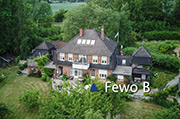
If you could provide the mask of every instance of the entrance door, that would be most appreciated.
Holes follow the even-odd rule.
[[[79,71],[75,70],[75,76],[78,76],[78,72]]]

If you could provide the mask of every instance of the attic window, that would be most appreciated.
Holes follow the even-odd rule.
[[[122,64],[125,65],[126,65],[126,60],[122,60]]]
[[[81,44],[81,39],[78,39],[77,44]]]
[[[85,44],[86,43],[86,39],[83,39],[82,42],[82,44]]]
[[[94,45],[95,44],[95,40],[92,40],[91,43],[91,45]]]
[[[87,40],[86,44],[89,45],[91,40]]]

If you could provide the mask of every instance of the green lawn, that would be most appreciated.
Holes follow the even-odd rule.
[[[162,107],[154,104],[142,102],[127,102],[128,106],[129,105],[127,109],[125,111],[121,117],[123,119],[154,119],[153,112],[155,112],[163,109]]]
[[[7,117],[5,118],[10,119],[34,119],[38,118],[39,115],[38,110],[34,109],[29,109],[18,101],[18,97],[23,94],[24,89],[25,90],[29,90],[38,89],[40,90],[40,104],[43,104],[44,99],[50,89],[50,87],[48,83],[42,81],[38,78],[29,77],[22,75],[24,76],[17,76],[16,73],[17,69],[18,71],[18,67],[16,66],[12,66],[10,67],[4,68],[0,68],[0,74],[3,73],[5,73],[7,77],[7,78],[0,82],[0,102],[4,102],[7,106],[13,113]],[[128,119],[137,118],[139,119],[140,117],[145,118],[151,117],[153,116],[152,112],[155,111],[162,109],[163,108],[154,104],[147,103],[141,102],[127,102],[128,105],[122,115],[123,119]]]
[[[70,9],[74,7],[79,6],[81,4],[85,4],[82,2],[78,3],[62,3],[50,4],[52,8],[53,13],[54,13],[60,9]]]
[[[50,89],[50,88],[49,84],[42,81],[38,78],[29,77],[25,76],[17,76],[16,73],[16,69],[17,71],[18,67],[14,66],[3,69],[1,67],[0,70],[0,75],[3,71],[7,76],[8,77],[1,82],[0,83],[0,102],[4,102],[7,106],[7,107],[14,113],[9,116],[6,118],[19,119],[34,119],[38,118],[39,114],[38,115],[38,110],[33,109],[31,110],[24,106],[23,104],[19,103],[18,97],[23,94],[24,89],[25,90],[29,90],[38,89],[40,90],[41,99],[40,100],[41,102],[39,103],[42,103],[42,101],[45,96]]]

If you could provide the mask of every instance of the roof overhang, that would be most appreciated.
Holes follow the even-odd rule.
[[[113,74],[120,75],[131,76],[132,74],[132,67],[130,66],[116,66],[115,70],[111,73]]]

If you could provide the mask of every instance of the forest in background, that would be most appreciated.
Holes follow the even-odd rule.
[[[53,14],[50,4],[44,1],[34,0],[0,0],[0,40],[0,54],[8,53],[12,54],[16,56],[21,56],[23,59],[27,57],[33,48],[43,41],[47,41],[58,40],[68,41],[78,33],[80,28],[87,29],[85,28],[94,29],[100,31],[101,26],[104,26],[105,30],[105,34],[109,37],[115,40],[119,40],[120,45],[128,46],[132,46],[136,40],[142,41],[142,39],[153,40],[180,40],[180,0],[113,0],[86,0],[86,4],[75,7],[70,10],[60,10]],[[62,22],[62,26],[55,26],[52,24],[56,21],[57,22]],[[114,37],[118,31],[119,33],[119,39]]]

